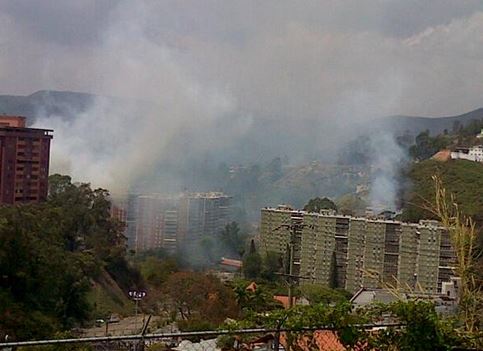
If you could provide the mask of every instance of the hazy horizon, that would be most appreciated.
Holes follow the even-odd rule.
[[[378,0],[308,1],[302,5],[289,1],[146,1],[108,0],[63,1],[5,0],[0,3],[0,94],[26,94],[43,89],[76,91],[125,98],[131,101],[121,105],[102,97],[95,99],[86,111],[70,111],[76,117],[68,122],[60,116],[45,116],[41,110],[36,125],[55,129],[52,152],[52,168],[112,189],[128,187],[141,179],[161,180],[160,169],[171,171],[174,180],[192,160],[216,158],[255,160],[279,153],[295,159],[322,159],[335,153],[360,132],[359,126],[375,117],[393,115],[451,116],[483,106],[483,2],[474,0],[382,1]],[[389,131],[379,130],[371,143],[376,145],[372,163],[385,165],[389,173],[378,192],[393,194],[394,175],[406,156],[398,147]],[[140,107],[139,100],[154,102]],[[382,153],[391,149],[391,158]]]

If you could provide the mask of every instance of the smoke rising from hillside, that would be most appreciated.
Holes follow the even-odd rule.
[[[91,25],[96,34],[86,33],[82,37],[82,43],[49,35],[50,31],[29,30],[29,21],[15,21],[18,11],[14,4],[0,18],[0,43],[7,43],[9,56],[0,57],[0,67],[17,67],[17,57],[41,57],[43,60],[30,60],[28,68],[31,86],[85,91],[130,99],[121,105],[107,98],[97,99],[89,110],[78,114],[72,120],[53,118],[39,120],[36,125],[55,129],[52,156],[52,171],[71,173],[75,179],[121,192],[139,180],[154,180],[162,178],[164,182],[178,186],[186,170],[186,163],[211,157],[226,160],[257,160],[287,154],[292,161],[328,158],[353,136],[360,132],[359,127],[374,117],[399,113],[416,114],[448,114],[480,106],[483,61],[474,59],[483,56],[480,33],[483,29],[483,14],[476,5],[468,4],[434,16],[421,16],[411,28],[394,27],[388,19],[405,12],[412,14],[412,5],[381,4],[374,1],[350,1],[344,5],[328,1],[312,2],[304,8],[290,2],[230,4],[226,2],[191,3],[143,1],[118,1],[110,10],[102,9],[105,16],[101,24]],[[374,160],[389,172],[375,191],[374,202],[387,193],[401,153],[383,137],[389,144],[390,153],[376,146]],[[7,70],[0,69],[0,78],[14,85],[29,79],[11,79]],[[420,10],[435,15],[435,2]],[[54,11],[60,11],[62,5],[56,2]],[[48,28],[50,21],[38,22]],[[46,41],[39,45],[39,35]],[[76,10],[69,5],[69,13]]]
[[[375,133],[371,139],[371,147],[372,151],[371,164],[373,169],[373,173],[370,187],[369,202],[372,208],[377,209],[382,209],[397,210],[397,197],[400,184],[399,180],[401,168],[408,161],[408,157],[400,145],[397,144],[394,136],[389,134]]]

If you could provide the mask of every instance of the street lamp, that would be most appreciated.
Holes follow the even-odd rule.
[[[145,297],[147,293],[144,291],[131,290],[131,291],[127,292],[131,299],[135,301],[135,320],[136,330],[137,328],[137,321],[138,305],[139,301],[140,301]]]

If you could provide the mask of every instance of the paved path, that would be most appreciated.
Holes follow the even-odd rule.
[[[121,319],[119,322],[113,323],[109,323],[107,327],[107,334],[112,336],[117,335],[131,335],[136,334],[140,332],[145,320],[146,322],[149,316],[138,315],[137,317],[132,316]],[[82,329],[82,337],[106,336],[106,326],[104,323],[102,326],[85,329]],[[155,330],[155,323],[161,318],[158,316],[152,316],[148,329]]]

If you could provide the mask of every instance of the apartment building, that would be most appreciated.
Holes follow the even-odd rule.
[[[451,247],[448,231],[435,221],[422,221],[416,224],[380,219],[342,216],[325,211],[318,213],[309,213],[283,207],[262,209],[260,232],[262,250],[276,252],[288,258],[288,246],[293,245],[293,262],[304,282],[316,283],[342,288],[354,292],[362,288],[378,288],[385,284],[407,290],[418,289],[431,293],[441,292],[442,283],[449,280],[454,274],[453,270],[455,262],[454,252]],[[300,236],[293,230],[294,226],[300,230]]]
[[[400,247],[399,264],[399,285],[407,288],[407,290],[416,290],[418,260],[419,232],[419,225],[408,223],[405,225],[401,226],[401,232],[399,249]]]
[[[324,215],[320,215],[312,213],[303,214],[303,225],[301,241],[300,274],[311,280],[329,282],[329,284],[335,287],[345,287],[345,279],[347,272],[347,260],[349,223],[348,218],[335,216],[328,210]]]
[[[0,116],[0,204],[15,204],[46,201],[48,190],[49,160],[50,156],[50,141],[52,138],[51,130],[44,129],[26,128],[26,121],[25,117],[17,116],[5,116]]]
[[[300,275],[300,266],[302,229],[300,226],[302,218],[302,212],[294,210],[287,206],[280,206],[276,209],[262,209],[260,232],[261,243],[266,252],[274,252],[282,254],[287,254],[292,244],[293,248],[292,274]]]
[[[115,205],[124,209],[126,221],[126,236],[128,240],[128,247],[140,251],[162,248],[169,252],[173,253],[182,248],[195,244],[204,237],[208,236],[213,237],[220,233],[229,222],[231,217],[230,206],[231,197],[218,192],[210,192],[208,193],[186,193],[174,195],[149,194],[145,195],[131,194],[123,200],[115,199]]]
[[[229,222],[231,215],[230,208],[231,197],[219,192],[208,192],[206,193],[185,193],[180,196],[179,201],[179,209],[184,220],[180,221],[181,226],[183,243],[199,240],[206,235],[212,237],[219,234]]]
[[[135,247],[137,251],[142,251],[151,249],[162,248],[169,252],[175,252],[177,247],[178,213],[179,199],[176,197],[169,197],[156,194],[139,196],[137,200],[137,209],[136,232]]]

